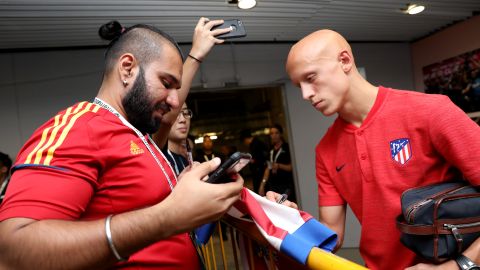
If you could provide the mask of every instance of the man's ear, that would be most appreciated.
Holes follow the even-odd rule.
[[[352,69],[353,63],[353,56],[346,50],[345,50],[341,52],[339,56],[339,60],[342,66],[342,70],[347,73]]]
[[[0,172],[1,171],[2,173],[6,173],[8,170],[7,166],[1,166]]]
[[[118,68],[120,78],[125,86],[129,84],[133,78],[133,73],[137,65],[137,63],[136,59],[134,55],[130,53],[126,53],[122,55],[121,55],[119,59],[119,63]]]

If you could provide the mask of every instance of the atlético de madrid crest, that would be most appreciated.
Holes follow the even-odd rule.
[[[390,144],[391,156],[393,160],[403,165],[404,164],[412,157],[412,154],[410,140],[406,138],[401,138],[403,139],[397,139],[390,142]]]

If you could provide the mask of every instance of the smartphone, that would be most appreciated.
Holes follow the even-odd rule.
[[[224,20],[224,23],[213,27],[212,30],[218,29],[222,29],[231,27],[232,31],[229,32],[224,34],[217,35],[216,37],[222,39],[227,39],[245,37],[246,33],[244,25],[242,21],[238,19],[226,19],[228,20]]]
[[[249,153],[236,152],[233,154],[215,170],[211,174],[206,182],[211,183],[224,183],[232,181],[229,177],[229,175],[238,173],[245,165],[249,163],[252,157]]]

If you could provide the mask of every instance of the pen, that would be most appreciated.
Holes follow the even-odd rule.
[[[281,197],[277,202],[279,204],[281,204],[287,200],[288,196],[287,194],[282,194]]]
[[[192,150],[189,143],[188,139],[186,139],[186,143],[187,157],[188,162],[191,167],[193,165],[193,161]]]
[[[287,200],[288,196],[288,195],[290,191],[288,188],[281,196],[282,197],[278,200],[277,201],[278,204],[281,204]]]

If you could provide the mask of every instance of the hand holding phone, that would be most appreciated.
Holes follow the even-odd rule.
[[[216,38],[225,39],[238,38],[247,36],[246,35],[246,33],[244,25],[242,21],[238,19],[226,19],[228,20],[224,20],[224,23],[220,25],[215,26],[210,30],[229,28],[233,29],[229,32],[224,34],[217,35]]]
[[[224,162],[216,169],[212,172],[206,182],[209,183],[225,183],[231,181],[230,175],[238,173],[245,165],[249,163],[252,157],[250,154],[246,153],[237,152],[233,154]]]

